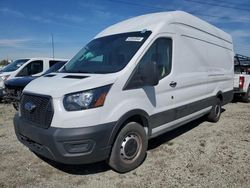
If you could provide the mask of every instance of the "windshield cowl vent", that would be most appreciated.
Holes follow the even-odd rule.
[[[49,75],[44,75],[44,77],[53,77],[57,75],[54,74],[47,74]]]

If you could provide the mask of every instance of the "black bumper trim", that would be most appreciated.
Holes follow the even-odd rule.
[[[14,124],[15,130],[18,140],[34,152],[39,154],[47,158],[61,163],[68,164],[84,164],[96,162],[106,160],[109,156],[111,150],[111,146],[108,141],[109,141],[112,131],[115,126],[116,122],[87,127],[79,128],[60,128],[50,127],[47,129],[40,128],[35,126],[24,120],[16,114],[14,118]],[[68,148],[72,146],[81,146],[86,147],[86,151],[83,152],[83,150],[75,148]]]
[[[224,92],[222,93],[223,99],[223,101],[222,105],[224,105],[231,102],[233,100],[234,92],[233,90],[229,90],[231,91]]]

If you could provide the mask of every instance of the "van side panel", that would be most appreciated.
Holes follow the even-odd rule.
[[[212,59],[210,65],[209,63],[207,68],[208,70],[208,92],[214,94],[212,95],[216,95],[220,90],[223,93],[234,90],[233,89],[234,68],[233,61],[233,51],[231,50],[216,46],[215,47],[209,46],[208,47],[208,51],[213,55],[210,55]]]
[[[190,29],[179,25],[176,26],[176,31],[178,31],[178,37],[176,37],[176,44],[175,57],[173,65],[173,69],[175,77],[175,81],[177,82],[177,86],[174,91],[174,97],[175,97],[174,101],[177,107],[181,106],[200,100],[210,97],[207,91],[207,87],[206,83],[208,78],[207,67],[206,69],[207,54],[206,50],[207,44],[182,35],[186,35],[193,32],[191,31],[194,29]]]
[[[232,43],[221,36],[220,35],[216,36],[212,34],[194,27],[183,24],[176,24],[176,30],[179,34],[177,52],[179,56],[176,55],[175,67],[176,77],[179,86],[176,90],[175,100],[176,106],[179,106],[202,99],[208,98],[214,96],[219,92],[225,92],[229,91],[233,89],[233,56]]]

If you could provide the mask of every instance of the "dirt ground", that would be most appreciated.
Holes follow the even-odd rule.
[[[0,104],[0,187],[89,187],[93,188],[104,187],[196,187],[250,187],[250,104],[238,102],[224,106],[224,111],[218,123],[211,123],[207,122],[202,118],[192,122],[150,141],[146,159],[142,165],[135,170],[125,174],[119,174],[110,169],[104,162],[88,165],[73,166],[58,164],[40,159],[21,144],[17,140],[14,133],[12,119],[15,112],[11,105],[4,104]]]

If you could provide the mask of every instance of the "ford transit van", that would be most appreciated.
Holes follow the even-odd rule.
[[[28,84],[24,89],[20,104],[20,111],[14,118],[15,131],[19,141],[38,154],[55,161],[67,164],[83,164],[106,160],[113,169],[119,172],[127,172],[136,168],[142,163],[146,155],[148,140],[202,116],[207,116],[209,121],[217,122],[221,114],[221,106],[231,101],[233,94],[233,58],[234,54],[232,40],[230,35],[202,20],[187,13],[178,11],[144,15],[129,19],[111,26],[101,32],[83,48],[63,67],[59,73],[52,73],[39,78]]]

